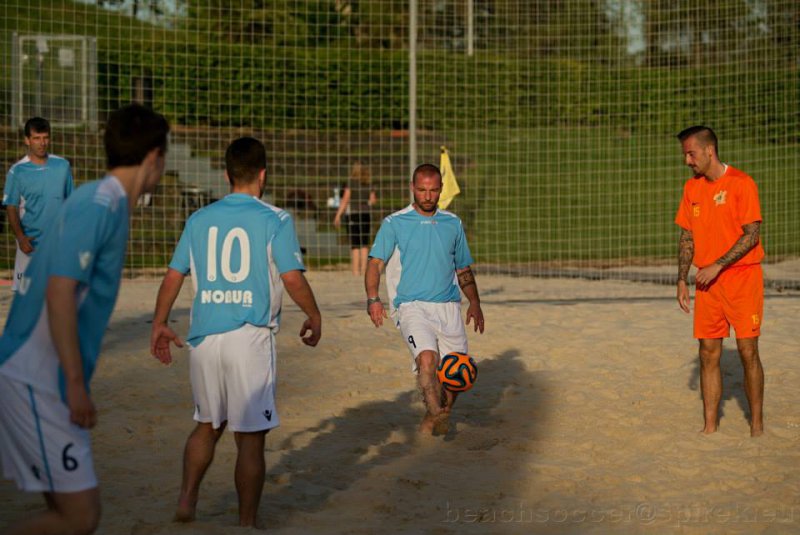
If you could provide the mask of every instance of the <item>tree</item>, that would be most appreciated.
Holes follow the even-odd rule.
[[[654,0],[645,3],[645,10],[647,50],[647,65],[700,65],[723,62],[743,57],[754,41],[761,40],[766,34],[765,20],[759,13],[756,7],[757,3],[743,0],[719,0],[712,2],[701,0]]]
[[[341,27],[342,15],[337,9],[335,2],[320,0],[243,0],[232,7],[230,2],[223,0],[188,0],[184,26],[190,30],[202,32],[217,40],[231,43],[288,45],[293,46],[316,46],[330,43],[340,37],[346,31]]]

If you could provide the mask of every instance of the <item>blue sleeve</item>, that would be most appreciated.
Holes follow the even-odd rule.
[[[305,271],[299,243],[292,218],[285,212],[271,241],[271,250],[273,260],[280,274],[295,270]]]
[[[187,221],[168,267],[185,275],[189,274],[191,269],[190,246],[190,229],[191,219]]]
[[[459,220],[458,233],[456,241],[455,254],[455,266],[457,270],[463,269],[470,266],[474,261],[471,254],[461,222]]]
[[[397,241],[393,226],[390,219],[386,218],[383,222],[376,236],[375,241],[370,251],[369,256],[387,262],[394,252]]]
[[[71,165],[67,161],[67,176],[65,186],[64,195],[64,199],[67,199],[72,193],[74,188],[72,171],[71,170]]]
[[[114,212],[106,206],[92,202],[90,203],[74,203],[61,211],[59,219],[56,223],[58,239],[54,246],[57,252],[47,256],[52,259],[50,274],[69,278],[85,284],[89,283],[90,276],[99,253],[115,229],[119,215],[125,216],[122,210]]]
[[[7,206],[19,206],[19,194],[17,186],[16,176],[12,168],[7,174],[6,181],[4,188],[3,204]]]

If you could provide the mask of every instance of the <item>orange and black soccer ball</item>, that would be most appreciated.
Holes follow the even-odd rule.
[[[446,390],[453,392],[465,392],[472,388],[477,377],[477,367],[473,359],[465,353],[451,352],[441,358],[437,372],[438,379]]]

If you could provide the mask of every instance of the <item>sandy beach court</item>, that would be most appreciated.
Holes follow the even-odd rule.
[[[765,436],[750,439],[741,370],[733,338],[725,341],[722,363],[724,386],[720,432],[701,437],[702,417],[696,340],[692,339],[691,317],[678,310],[674,287],[639,283],[477,276],[487,325],[483,336],[470,333],[470,350],[479,364],[478,384],[457,402],[448,436],[420,438],[415,431],[424,410],[399,332],[390,325],[375,330],[364,311],[363,281],[343,272],[312,271],[307,275],[323,310],[323,339],[316,349],[302,345],[297,336],[303,314],[285,297],[282,329],[278,337],[278,407],[283,425],[267,436],[267,478],[260,511],[261,523],[274,534],[473,533],[796,533],[800,528],[800,408],[798,404],[800,292],[767,290],[760,348],[765,370]],[[98,534],[239,534],[233,472],[235,449],[231,433],[224,436],[202,487],[197,522],[186,526],[171,523],[180,480],[182,448],[193,423],[186,352],[180,349],[175,364],[165,368],[148,354],[150,323],[158,282],[125,281],[93,384],[93,397],[99,411],[99,424],[93,432],[95,463],[101,485],[103,516]],[[42,506],[41,496],[19,493],[10,481],[0,481],[0,532],[10,522]],[[172,317],[181,336],[187,332],[191,285],[187,283]],[[2,287],[1,319],[5,322],[11,291]]]

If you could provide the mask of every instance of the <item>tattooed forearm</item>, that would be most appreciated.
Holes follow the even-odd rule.
[[[694,254],[694,244],[692,232],[682,228],[679,243],[679,271],[678,280],[686,282]]]
[[[760,222],[754,222],[743,226],[744,233],[731,248],[727,253],[718,259],[715,263],[725,267],[733,264],[742,258],[754,247],[758,244],[760,232]]]
[[[466,269],[457,273],[459,285],[462,290],[471,285],[477,285],[473,274],[471,268],[467,267]]]

